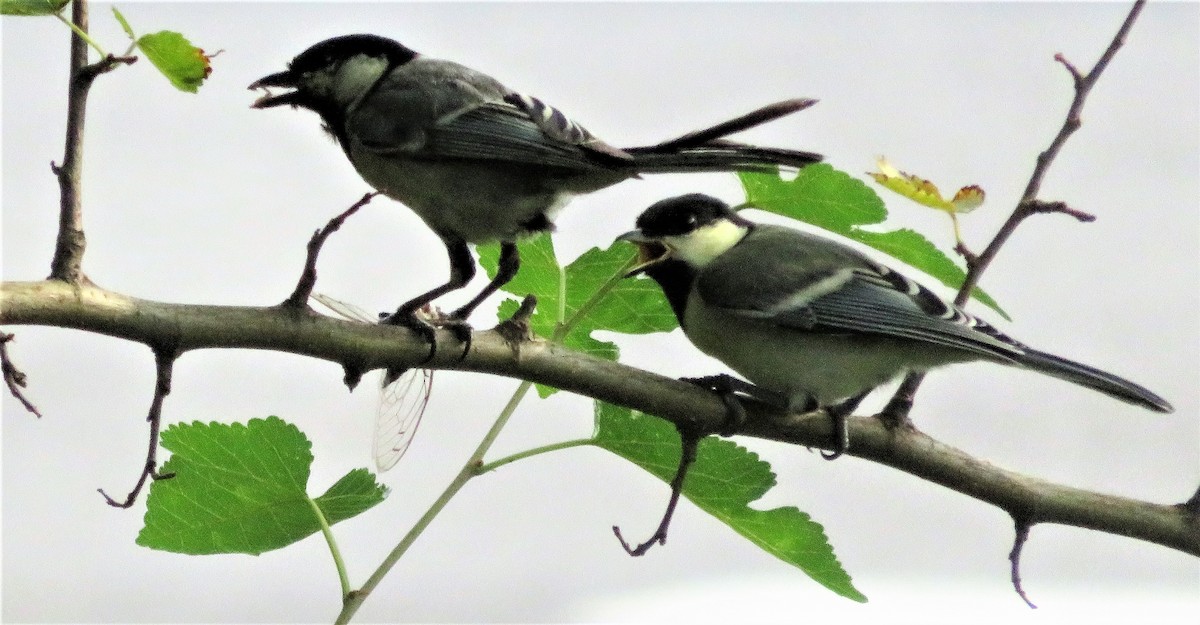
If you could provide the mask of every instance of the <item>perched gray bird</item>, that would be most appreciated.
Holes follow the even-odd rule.
[[[982,360],[1024,368],[1072,382],[1153,411],[1172,412],[1172,406],[1153,392],[1113,374],[1027,347],[935,295],[926,288],[846,246],[796,229],[751,222],[714,197],[694,193],[657,202],[639,216],[636,229],[618,238],[638,244],[641,264],[629,274],[645,273],[660,285],[688,339],[699,349],[721,361],[759,387],[786,398],[789,410],[827,409],[835,420],[835,456],[845,449],[845,418],[869,391],[901,374],[959,362]]]
[[[252,107],[264,108],[288,105],[315,110],[363,179],[380,192],[408,206],[442,239],[449,253],[451,269],[449,281],[401,305],[388,321],[410,327],[432,339],[432,329],[414,314],[423,304],[466,285],[475,273],[475,262],[467,245],[499,241],[502,245],[498,273],[482,292],[451,314],[448,326],[464,339],[469,333],[465,320],[480,302],[515,275],[520,265],[515,241],[524,234],[550,230],[556,212],[576,194],[588,193],[646,173],[752,170],[774,170],[781,166],[796,168],[821,160],[821,155],[808,152],[758,147],[726,141],[723,137],[805,108],[816,101],[802,99],[782,101],[720,124],[654,145],[621,149],[609,145],[540,100],[513,91],[491,77],[453,62],[425,57],[390,39],[357,33],[317,43],[290,62],[288,69],[253,82],[250,89],[287,88],[293,91],[260,97]]]

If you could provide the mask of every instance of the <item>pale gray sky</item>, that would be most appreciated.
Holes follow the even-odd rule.
[[[1059,51],[1086,70],[1101,52],[1127,11],[1127,4],[121,4],[137,30],[177,29],[217,56],[212,77],[197,96],[176,92],[143,61],[98,79],[89,108],[86,181],[87,273],[97,284],[138,297],[176,302],[269,305],[284,298],[295,281],[310,233],[367,190],[309,112],[251,110],[248,85],[322,38],[353,32],[383,33],[429,55],[458,60],[551,103],[617,146],[655,142],[787,96],[820,97],[818,107],[746,134],[748,140],[814,150],[853,175],[872,169],[879,154],[948,188],[975,182],[988,190],[988,203],[963,221],[967,238],[978,248],[1009,212],[1071,99],[1069,77],[1052,58]],[[828,463],[804,449],[738,438],[773,464],[780,482],[762,506],[797,505],[824,525],[843,563],[871,602],[864,606],[837,598],[685,502],[667,543],[640,560],[626,557],[608,529],[615,523],[637,537],[652,530],[667,496],[665,486],[604,451],[576,449],[511,465],[465,488],[370,599],[358,621],[643,621],[1036,622],[1159,622],[1200,609],[1198,560],[1167,549],[1065,527],[1037,527],[1025,552],[1022,574],[1039,612],[1027,610],[1008,585],[1011,522],[996,509],[854,457]],[[1165,503],[1183,501],[1200,483],[1200,354],[1198,237],[1200,13],[1196,4],[1152,3],[1088,102],[1084,123],[1045,182],[1043,195],[1099,215],[1092,225],[1053,215],[1027,221],[983,282],[1015,318],[1002,329],[1031,345],[1127,376],[1174,402],[1175,415],[1152,414],[1068,384],[992,365],[963,366],[930,375],[913,417],[927,433],[1002,466],[1075,486]],[[125,493],[142,457],[154,362],[144,346],[67,330],[6,327],[45,419],[35,420],[6,395],[3,401],[3,617],[5,621],[330,621],[338,610],[338,581],[319,537],[261,556],[184,557],[134,546],[144,506],[121,512],[104,505],[94,489]],[[320,493],[348,469],[369,464],[374,395],[366,386],[349,396],[336,366],[292,356],[244,351],[204,351],[180,359],[165,421],[232,421],[277,414],[301,426],[313,440],[316,457],[310,491]],[[3,278],[33,280],[48,273],[58,197],[47,163],[61,157],[67,30],[52,19],[3,19]],[[455,473],[515,385],[509,380],[440,373],[421,432],[405,460],[383,478],[394,490],[383,506],[335,527],[357,586]],[[378,199],[333,237],[321,258],[319,291],[381,311],[445,279],[441,245],[406,208]],[[661,176],[618,186],[573,202],[559,222],[560,258],[612,241],[650,202],[698,190],[738,201],[733,176]],[[524,406],[494,450],[497,455],[589,433],[590,403],[562,395]],[[721,371],[676,334],[619,339],[627,362],[672,376]],[[945,217],[889,195],[890,225],[915,227],[946,247],[951,234]],[[114,51],[126,44],[106,5],[94,5],[93,32]]]

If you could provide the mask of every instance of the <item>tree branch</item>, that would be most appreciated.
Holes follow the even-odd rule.
[[[88,65],[88,43],[72,30],[71,36],[67,118],[63,161],[61,165],[50,164],[60,186],[60,218],[55,250],[51,265],[50,278],[75,283],[83,282],[82,261],[86,243],[83,227],[82,204],[82,181],[83,141],[88,93],[95,78],[122,64],[130,64],[136,61],[136,57],[116,57],[111,54],[94,64]],[[77,0],[72,3],[72,21],[79,30],[86,33],[88,29],[88,14],[87,1]]]
[[[1081,114],[1088,95],[1118,50],[1123,46],[1129,32],[1145,4],[1145,0],[1137,0],[1106,50],[1089,73],[1083,75],[1059,53],[1054,58],[1064,65],[1071,74],[1074,82],[1075,93],[1061,128],[1046,150],[1038,155],[1034,170],[1017,206],[993,239],[969,269],[954,303],[961,306],[965,304],[981,276],[1016,228],[1026,218],[1036,213],[1049,212],[1043,208],[1053,203],[1038,201],[1038,193],[1047,172],[1069,137],[1082,125]],[[1074,210],[1071,214],[1082,221],[1091,221],[1079,215],[1088,215]]]
[[[348,369],[405,368],[421,362],[428,354],[428,344],[404,328],[349,322],[295,309],[182,305],[140,300],[92,286],[45,282],[8,282],[0,285],[0,323],[49,325],[99,333],[151,345],[178,345],[179,352],[207,348],[250,348],[294,353],[340,363]],[[1063,486],[997,467],[910,428],[890,429],[874,418],[850,418],[851,455],[889,466],[998,507],[1030,524],[1051,523],[1080,527],[1134,538],[1200,556],[1200,517],[1193,506],[1157,504]],[[458,353],[441,353],[420,366],[433,369],[458,369],[529,380],[666,418],[671,421],[716,430],[726,422],[726,407],[718,397],[694,385],[543,342],[526,343],[516,353],[498,332],[476,332],[471,352],[460,362]],[[739,434],[811,447],[828,446],[831,434],[829,421],[823,413],[790,414],[759,404],[747,405],[749,420]]]
[[[1061,213],[1071,216],[1083,223],[1096,220],[1093,215],[1071,208],[1064,202],[1050,202],[1037,199],[1040,188],[1046,174],[1068,138],[1082,125],[1081,114],[1088,94],[1119,49],[1123,46],[1129,32],[1145,4],[1145,0],[1137,0],[1105,51],[1089,73],[1084,75],[1060,53],[1055,55],[1055,60],[1064,65],[1072,77],[1075,93],[1061,128],[1046,150],[1038,155],[1035,167],[1018,204],[983,252],[977,255],[964,255],[968,259],[966,276],[954,300],[957,306],[965,306],[983,274],[998,254],[1000,250],[1021,223],[1034,214]],[[906,422],[915,394],[924,378],[924,373],[915,372],[907,375],[881,414],[886,422],[893,426]]]

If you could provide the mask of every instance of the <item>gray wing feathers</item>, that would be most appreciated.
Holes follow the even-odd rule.
[[[940,299],[926,289],[899,276],[849,248],[803,232],[771,226],[758,226],[745,239],[702,270],[696,286],[705,303],[741,316],[762,320],[785,328],[809,332],[874,334],[926,342],[975,353],[988,358],[1015,362],[1023,353],[1023,346]]]
[[[485,160],[521,163],[584,171],[610,169],[613,161],[632,161],[631,157],[603,143],[555,109],[534,98],[519,96],[490,77],[455,63],[437,60],[420,59],[396,69],[378,88],[370,92],[353,108],[346,122],[348,133],[368,149],[383,154],[405,154],[415,158]]]
[[[550,137],[522,111],[504,103],[487,103],[458,116],[451,122],[439,125],[430,132],[428,152],[440,157],[494,160],[534,164],[578,170],[609,169],[592,160],[581,146],[560,141]]]
[[[874,265],[870,260],[852,249],[800,231],[771,225],[758,225],[743,240],[705,267],[699,276],[697,286],[705,302],[722,308],[764,311],[832,277],[839,271],[859,268],[868,269]]]
[[[912,297],[888,287],[855,278],[838,290],[817,299],[808,307],[817,327],[833,330],[853,330],[866,333],[883,334],[936,344],[978,353],[982,356],[1012,361],[1024,352],[1016,345],[1005,342],[978,328],[974,319],[965,315],[949,318],[932,315],[915,303]]]

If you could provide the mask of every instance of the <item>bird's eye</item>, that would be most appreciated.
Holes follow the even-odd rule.
[[[690,228],[695,228],[698,224],[698,218],[694,215],[688,215],[686,224]]]

